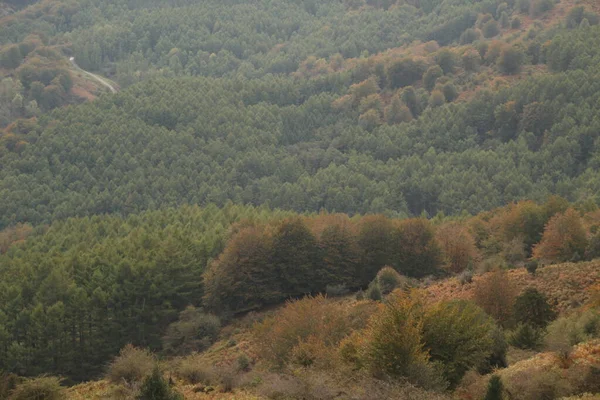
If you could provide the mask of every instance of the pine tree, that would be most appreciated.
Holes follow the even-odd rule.
[[[517,321],[518,322],[532,325],[539,328],[544,328],[556,317],[556,313],[552,309],[548,302],[546,297],[535,288],[529,288],[516,298],[514,309],[514,314]]]
[[[163,376],[158,367],[155,367],[151,375],[148,376],[144,381],[141,387],[137,400],[183,400],[182,396],[171,388]]]
[[[484,400],[503,400],[503,385],[500,377],[496,375],[493,375],[489,382],[487,391]]]

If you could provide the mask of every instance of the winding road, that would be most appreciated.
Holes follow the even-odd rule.
[[[95,74],[89,72],[79,67],[75,61],[74,57],[71,57],[69,60],[75,69],[89,76],[101,84],[106,87],[113,93],[117,93],[118,91],[116,88],[107,81],[101,77]]]

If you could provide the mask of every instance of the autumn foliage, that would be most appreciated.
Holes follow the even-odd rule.
[[[534,257],[549,262],[562,262],[571,260],[576,261],[580,260],[585,253],[588,242],[586,233],[580,216],[578,212],[571,208],[564,213],[558,214],[551,218],[545,229],[541,242],[534,247]]]
[[[458,223],[451,223],[440,226],[436,232],[436,237],[441,248],[444,262],[444,269],[453,273],[459,273],[466,269],[469,265],[473,266],[479,257],[477,248],[473,237],[466,226]]]
[[[513,308],[517,295],[517,291],[505,270],[498,269],[493,272],[482,277],[475,283],[474,292],[474,300],[486,313],[494,318],[503,326],[508,326],[511,322],[513,312]]]

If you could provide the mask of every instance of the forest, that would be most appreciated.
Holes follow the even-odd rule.
[[[0,400],[152,399],[299,400],[451,399],[474,400],[596,399],[600,390],[600,122],[600,5],[593,0],[27,0],[0,4]],[[93,76],[106,80],[118,93],[109,92]]]

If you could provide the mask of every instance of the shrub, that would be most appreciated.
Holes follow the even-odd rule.
[[[527,262],[525,266],[529,274],[534,275],[535,275],[538,268],[539,264],[537,260],[532,260],[528,262]]]
[[[458,280],[461,285],[464,285],[468,283],[472,283],[473,277],[473,270],[467,269],[469,270],[465,270],[458,275]]]
[[[220,319],[216,315],[206,314],[192,306],[188,306],[185,310],[181,312],[177,321],[169,325],[163,338],[163,349],[169,354],[187,354],[194,351],[200,351],[205,349],[215,342],[220,331],[221,325]]]
[[[245,354],[243,354],[237,357],[237,367],[239,371],[246,371],[249,369],[250,365],[250,361],[249,357]]]
[[[406,288],[407,284],[406,278],[401,275],[394,269],[391,267],[387,266],[379,271],[375,279],[376,285],[379,289],[381,294],[385,295],[391,293],[394,289],[399,288]]]
[[[440,363],[444,375],[451,385],[457,385],[468,370],[482,365],[493,352],[494,341],[492,335],[495,328],[495,323],[485,312],[473,303],[465,301],[451,301],[438,303],[426,311],[423,322],[423,339],[425,346],[429,351],[431,360]]]
[[[176,375],[180,378],[192,384],[202,383],[205,384],[210,384],[214,379],[215,372],[213,368],[207,365],[205,360],[199,354],[192,354],[180,360],[175,370]]]
[[[569,394],[573,393],[573,388],[568,379],[559,368],[548,366],[532,366],[530,367],[526,364],[520,368],[509,374],[502,374],[503,382],[507,393],[511,394],[511,399],[518,400],[528,400],[557,399]]]
[[[0,370],[0,399],[4,399],[8,398],[9,393],[15,389],[18,381],[18,376],[14,374],[10,373],[6,373]]]
[[[373,283],[369,285],[366,295],[368,299],[375,301],[381,301],[383,297],[381,290],[379,286],[376,282],[373,282]]]
[[[137,348],[130,344],[123,348],[113,362],[109,366],[107,374],[107,379],[115,384],[124,383],[131,384],[136,382],[140,382],[151,373],[156,363],[155,357],[148,350]]]
[[[183,396],[176,392],[170,387],[168,382],[164,378],[157,365],[155,366],[151,374],[145,378],[140,389],[140,393],[137,397],[138,400],[183,400]]]
[[[350,331],[347,309],[341,305],[329,302],[324,296],[319,295],[287,303],[285,307],[272,316],[257,324],[253,329],[260,355],[267,360],[277,366],[282,366],[290,360],[294,348],[302,342],[306,342],[309,339],[319,341],[327,348],[336,348],[339,343]]]
[[[9,398],[11,400],[63,400],[65,397],[64,389],[61,385],[61,381],[58,377],[43,376],[38,378],[28,379],[17,385],[16,387],[12,392]]]
[[[588,310],[581,313],[576,313],[570,316],[558,318],[547,327],[547,334],[545,340],[546,349],[560,353],[566,354],[571,350],[572,346],[591,339],[600,337],[600,313],[595,310]]]
[[[533,326],[529,324],[519,324],[513,331],[509,336],[509,343],[513,346],[522,349],[537,349],[541,346],[543,339],[544,333],[542,329]]]
[[[547,300],[546,296],[541,293],[535,288],[529,288],[516,298],[514,309],[514,313],[517,323],[528,324],[538,328],[545,328],[550,322],[556,318],[556,312],[551,307]]]
[[[503,387],[502,382],[500,377],[494,374],[490,379],[487,390],[484,400],[503,400]]]
[[[239,379],[238,372],[234,366],[222,366],[216,370],[216,378],[220,387],[221,391],[228,393],[232,391],[239,383]]]

